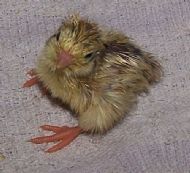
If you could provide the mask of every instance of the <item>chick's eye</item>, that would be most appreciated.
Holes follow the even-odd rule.
[[[56,40],[59,41],[60,33],[59,31],[55,36],[56,36]]]
[[[90,54],[85,55],[85,59],[91,59],[93,55],[93,53],[88,53]]]

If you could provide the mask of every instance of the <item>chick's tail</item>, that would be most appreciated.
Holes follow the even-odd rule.
[[[143,58],[144,62],[144,63],[140,65],[142,69],[143,73],[143,74],[150,84],[160,81],[160,79],[163,73],[161,65],[158,60],[155,59],[155,57],[149,54],[145,54]]]

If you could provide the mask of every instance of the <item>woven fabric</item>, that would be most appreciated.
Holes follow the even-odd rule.
[[[0,153],[4,155],[6,159],[0,159],[0,173],[6,173],[118,173],[190,173],[190,0],[184,0],[96,0],[56,0],[0,0],[0,7],[0,126]],[[103,26],[121,31],[133,38],[142,48],[155,54],[161,62],[164,68],[164,76],[162,82],[152,88],[146,97],[140,96],[137,107],[125,119],[106,135],[99,136],[81,135],[70,145],[64,149],[53,154],[47,154],[42,151],[50,146],[48,145],[34,145],[25,141],[36,135],[37,136],[48,133],[39,130],[39,126],[45,124],[57,125],[61,126],[66,125],[72,126],[78,123],[70,112],[50,100],[46,96],[42,96],[37,86],[27,89],[20,88],[26,79],[26,72],[35,66],[37,57],[45,42],[55,31],[62,22],[64,18],[74,12],[80,13],[83,16],[87,17]]]

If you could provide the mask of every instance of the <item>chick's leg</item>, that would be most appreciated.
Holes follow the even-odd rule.
[[[59,150],[63,148],[72,142],[82,131],[82,130],[79,126],[73,127],[69,127],[65,126],[61,127],[55,126],[45,125],[40,127],[44,130],[53,131],[55,133],[54,135],[38,137],[34,138],[30,140],[29,141],[36,144],[40,144],[44,143],[55,142],[60,141],[57,144],[47,150],[46,152],[51,153]]]

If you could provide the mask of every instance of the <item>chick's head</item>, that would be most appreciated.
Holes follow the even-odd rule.
[[[97,25],[86,20],[80,18],[76,16],[72,16],[64,21],[62,25],[54,35],[50,37],[46,44],[44,51],[44,55],[43,60],[47,67],[50,71],[55,72],[64,73],[68,75],[79,75],[84,76],[89,74],[93,70],[94,64],[94,57],[96,57],[104,47],[100,37],[100,31]]]

